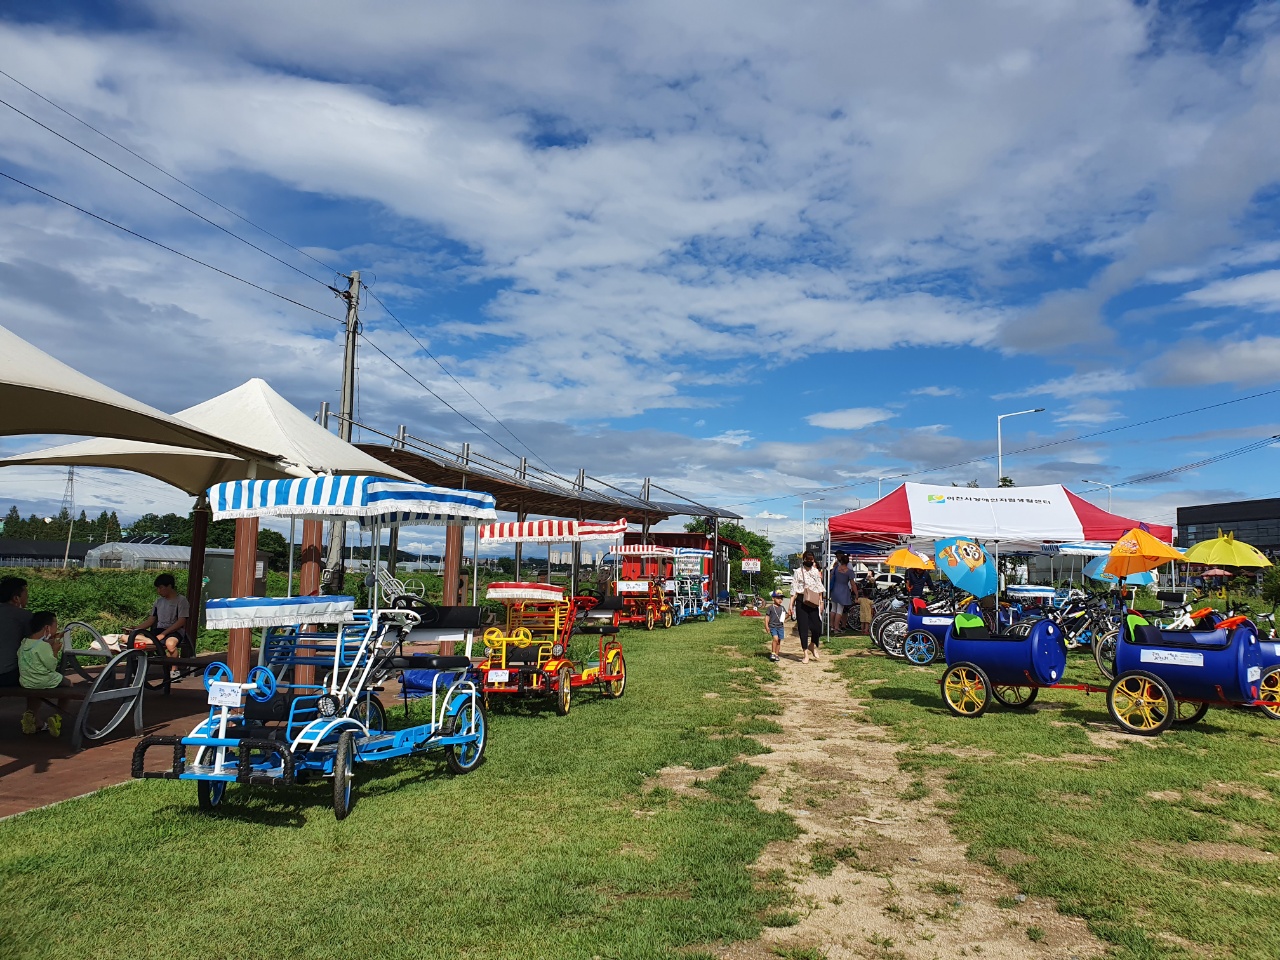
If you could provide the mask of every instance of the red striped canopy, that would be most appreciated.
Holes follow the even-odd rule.
[[[488,543],[572,543],[594,540],[615,539],[624,535],[627,529],[626,518],[611,522],[598,522],[571,520],[543,520],[519,522],[503,522],[479,526],[480,539]]]
[[[648,544],[629,544],[611,547],[610,552],[616,555],[636,557],[672,557],[675,553],[674,548]]]

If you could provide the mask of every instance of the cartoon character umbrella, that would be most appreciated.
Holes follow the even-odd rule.
[[[1242,541],[1235,540],[1234,534],[1229,532],[1225,536],[1219,529],[1219,537],[1198,543],[1186,551],[1184,558],[1188,563],[1200,563],[1217,566],[1252,567],[1257,568],[1271,566],[1271,562],[1256,548]]]
[[[1110,558],[1104,555],[1096,558],[1085,565],[1083,572],[1085,576],[1097,581],[1114,584],[1119,582],[1119,578],[1112,574],[1105,572],[1105,567]],[[1158,578],[1152,570],[1128,575],[1124,579],[1125,585],[1138,586],[1148,586],[1154,584]]]
[[[1113,546],[1104,569],[1106,573],[1121,577],[1153,570],[1171,561],[1185,560],[1183,554],[1141,529],[1134,528],[1120,538]]]
[[[905,547],[901,547],[888,556],[885,562],[891,567],[898,567],[909,569],[936,570],[937,568],[933,558],[922,552]]]
[[[957,537],[936,541],[935,546],[935,555],[938,569],[958,588],[977,598],[981,598],[995,594],[998,589],[998,577],[995,565],[977,541],[967,538]]]

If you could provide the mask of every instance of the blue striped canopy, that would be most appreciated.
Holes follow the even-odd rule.
[[[214,519],[232,519],[256,517],[275,517],[329,520],[357,520],[363,525],[405,526],[412,525],[470,525],[496,521],[495,499],[488,494],[370,476],[347,475],[265,481],[247,480],[220,483],[208,489],[208,496]]]

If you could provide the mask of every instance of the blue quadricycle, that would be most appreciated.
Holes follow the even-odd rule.
[[[334,815],[343,820],[352,808],[356,764],[434,752],[442,753],[449,770],[460,775],[475,769],[484,758],[488,729],[481,691],[473,679],[471,661],[465,656],[403,655],[403,643],[421,618],[411,610],[379,608],[375,582],[369,611],[356,611],[351,597],[241,598],[209,603],[209,626],[265,629],[262,661],[240,682],[225,663],[211,664],[204,676],[210,712],[187,736],[149,736],[140,741],[133,754],[133,777],[194,780],[201,809],[217,808],[230,784],[282,786],[322,779],[332,780]],[[334,515],[336,500],[349,508],[338,516],[409,522],[475,522],[493,518],[492,499],[488,495],[364,477],[322,477],[313,479],[220,484],[209,492],[216,516]],[[387,729],[386,711],[375,694],[390,674],[408,669],[431,671],[430,713],[427,722],[395,730]],[[169,769],[146,770],[146,753],[154,747],[173,748]],[[297,679],[300,667],[310,667],[320,680]],[[375,522],[374,561],[376,565],[381,524]]]

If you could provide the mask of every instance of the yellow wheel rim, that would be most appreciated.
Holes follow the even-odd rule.
[[[612,694],[616,695],[623,687],[625,683],[625,663],[622,659],[621,651],[615,648],[607,652],[605,669],[601,672],[611,675],[618,673],[617,665],[622,661],[622,678],[605,682]]]
[[[950,671],[947,676],[944,687],[946,697],[949,704],[959,712],[968,715],[976,714],[986,703],[988,691],[976,671],[966,667]]]
[[[1274,719],[1280,719],[1280,670],[1271,670],[1262,677],[1259,692],[1258,699],[1271,705],[1260,708]]]
[[[1159,685],[1142,677],[1130,677],[1120,682],[1115,689],[1113,704],[1116,714],[1123,724],[1134,729],[1143,730],[1156,729],[1162,724],[1170,709],[1169,704]]]
[[[1024,703],[1029,699],[1031,688],[1024,686],[1016,686],[1001,685],[993,687],[994,691],[1008,704],[1017,705]]]

